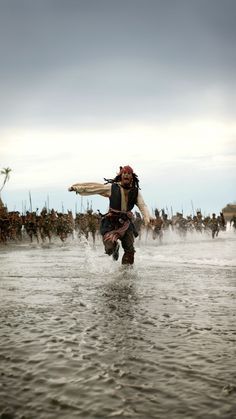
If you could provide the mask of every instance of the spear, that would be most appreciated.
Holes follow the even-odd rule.
[[[31,193],[29,190],[29,194],[30,208],[30,212],[32,212],[32,200]]]
[[[192,213],[194,217],[194,208],[193,201],[191,199],[192,212]]]

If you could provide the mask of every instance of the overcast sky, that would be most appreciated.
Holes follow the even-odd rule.
[[[8,167],[12,168],[11,176],[2,193],[2,198],[10,210],[29,207],[29,191],[31,191],[33,207],[41,208],[47,200],[50,207],[72,209],[86,207],[87,200],[66,191],[75,182],[93,181],[102,182],[104,177],[114,177],[120,165],[130,164],[139,176],[142,195],[150,209],[167,207],[175,212],[181,210],[188,214],[194,208],[201,208],[204,213],[219,212],[225,204],[236,200],[236,103],[236,47],[236,0],[11,0],[0,0],[0,169]],[[105,210],[108,203],[106,198],[91,198],[93,209]]]

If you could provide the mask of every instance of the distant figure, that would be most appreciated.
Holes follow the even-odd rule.
[[[68,191],[74,191],[82,195],[90,195],[97,194],[109,198],[109,208],[108,213],[103,216],[100,229],[106,254],[112,255],[114,260],[118,260],[119,256],[119,245],[118,240],[120,240],[124,251],[122,262],[123,265],[132,265],[134,262],[134,238],[139,235],[134,227],[132,210],[135,205],[138,207],[143,217],[146,226],[150,221],[150,215],[147,207],[140,192],[138,177],[130,166],[120,167],[120,171],[114,179],[103,179],[107,182],[105,184],[97,183],[78,183],[71,186]]]
[[[163,236],[163,221],[158,210],[159,209],[155,209],[155,219],[153,221],[153,236],[152,234],[154,241],[157,237],[161,243],[162,242]]]
[[[223,212],[220,212],[220,215],[216,218],[218,218],[219,226],[220,230],[225,231],[226,229],[226,223],[225,218]]]
[[[201,211],[197,211],[197,215],[193,217],[193,221],[195,229],[197,232],[201,232],[201,234],[204,228],[204,225],[202,217]]]
[[[136,230],[139,236],[139,239],[141,239],[142,228],[143,222],[142,218],[139,212],[135,211],[135,216],[133,222]]]
[[[210,227],[212,232],[212,237],[213,239],[218,236],[219,232],[219,223],[215,213],[213,213],[212,216],[210,223]]]
[[[232,223],[234,230],[235,232],[236,230],[236,215],[233,215],[230,221],[230,227]]]

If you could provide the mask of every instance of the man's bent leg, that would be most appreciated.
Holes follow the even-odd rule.
[[[129,228],[121,240],[123,249],[124,249],[124,253],[122,259],[122,264],[127,264],[132,265],[134,262],[134,252],[135,254],[134,245],[134,237],[133,233]]]
[[[111,240],[104,240],[104,239],[103,237],[103,241],[105,252],[106,254],[111,255],[112,255],[116,247],[117,244],[118,243]]]
[[[133,265],[134,261],[134,252],[127,252],[125,251],[124,255],[123,253],[122,261],[122,265]]]

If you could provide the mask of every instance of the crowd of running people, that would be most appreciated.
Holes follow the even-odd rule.
[[[47,242],[51,242],[53,238],[58,237],[63,243],[67,238],[84,237],[87,239],[91,238],[94,243],[100,237],[100,224],[103,216],[99,211],[95,212],[91,209],[84,212],[73,215],[72,211],[62,212],[55,211],[54,209],[49,210],[44,208],[40,211],[26,211],[25,215],[17,211],[8,211],[6,206],[0,206],[0,243],[16,242],[26,240],[39,243]],[[139,235],[139,238],[146,237],[159,240],[161,242],[167,231],[174,231],[182,237],[195,231],[199,233],[209,234],[213,238],[217,237],[221,231],[226,231],[226,221],[222,212],[217,216],[214,212],[211,216],[203,217],[201,211],[196,211],[196,215],[191,215],[184,217],[183,214],[178,212],[174,215],[170,217],[162,210],[155,209],[153,217],[150,224],[145,227],[141,216],[139,212],[134,212],[133,222]],[[236,232],[236,216],[233,217],[230,224]]]

